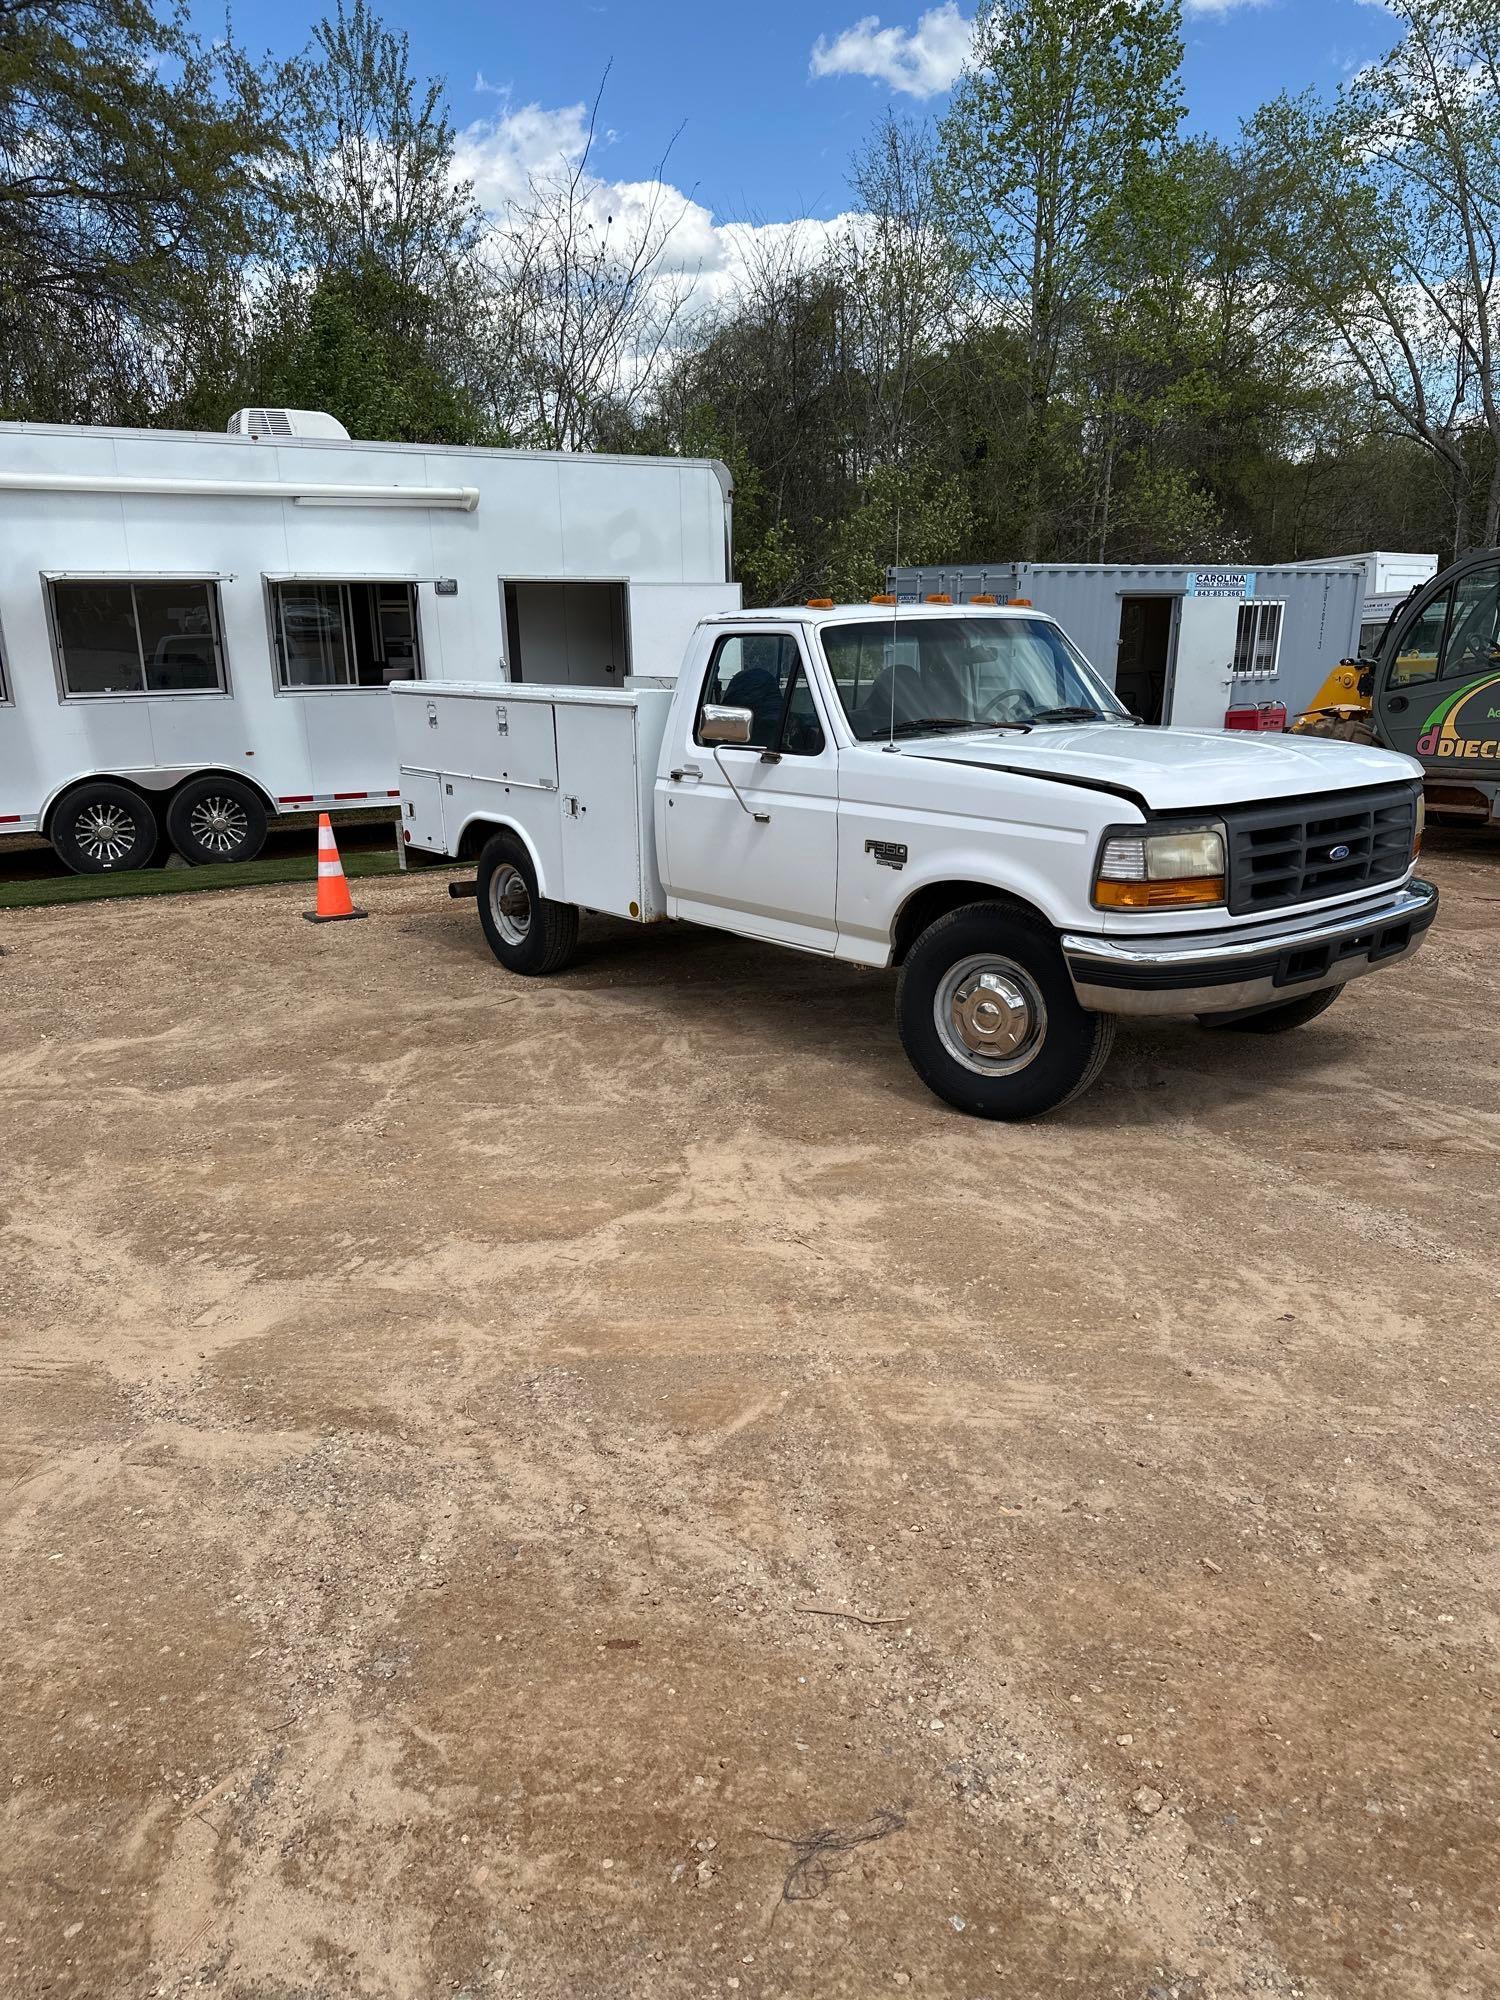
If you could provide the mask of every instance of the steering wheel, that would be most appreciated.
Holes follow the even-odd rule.
[[[981,709],[977,719],[982,722],[993,721],[1021,721],[1029,718],[1025,711],[1026,697],[1021,690],[1012,688],[999,690]],[[1008,712],[1002,713],[1002,705],[1008,705]]]

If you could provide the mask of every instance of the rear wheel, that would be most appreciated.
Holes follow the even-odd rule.
[[[59,857],[74,873],[119,872],[145,867],[152,859],[158,843],[158,821],[143,796],[127,787],[101,780],[76,786],[57,803],[50,822],[50,839]]]
[[[480,920],[494,957],[508,970],[525,976],[545,976],[563,969],[574,955],[578,931],[577,907],[553,901],[540,894],[532,861],[523,844],[511,834],[500,834],[487,843],[479,859],[477,885]]]
[[[1293,1000],[1250,1012],[1221,1015],[1198,1015],[1199,1024],[1205,1028],[1267,1034],[1286,1032],[1306,1024],[1326,1011],[1343,992],[1342,984],[1322,989]]]
[[[1079,1005],[1053,933],[1042,920],[1000,904],[973,904],[937,920],[916,940],[902,968],[896,1002],[898,1032],[909,1059],[930,1090],[962,1111],[995,1119],[1025,1119],[1057,1108],[1090,1087],[1107,1057],[1114,1037],[1114,1017],[1090,1012]]]
[[[167,813],[167,829],[174,849],[191,865],[252,860],[261,851],[267,835],[267,814],[259,796],[248,787],[233,780],[209,776],[186,783],[175,795]]]

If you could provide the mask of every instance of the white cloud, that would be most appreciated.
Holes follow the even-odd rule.
[[[585,181],[587,211],[598,226],[607,223],[616,240],[625,245],[670,223],[670,231],[661,267],[662,278],[688,289],[688,312],[699,311],[736,294],[757,260],[770,252],[812,259],[856,222],[848,215],[770,223],[717,222],[711,209],[667,180],[612,180],[596,171],[601,155],[617,140],[613,131],[596,131]],[[471,183],[495,230],[504,232],[516,223],[533,182],[543,185],[577,169],[589,144],[589,107],[583,103],[548,108],[532,102],[515,108],[501,92],[504,107],[495,118],[477,120],[459,134],[455,152],[455,171]]]
[[[878,15],[865,16],[831,40],[820,35],[811,52],[810,73],[815,78],[841,74],[869,77],[905,94],[925,99],[951,88],[968,58],[973,36],[973,21],[963,16],[954,0],[946,0],[922,15],[914,29],[881,26]]]
[[[1184,12],[1187,17],[1200,17],[1221,18],[1231,12],[1243,8],[1257,8],[1270,4],[1270,0],[1185,0]]]

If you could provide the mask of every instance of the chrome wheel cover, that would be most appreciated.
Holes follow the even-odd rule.
[[[524,943],[529,933],[532,915],[530,894],[524,878],[514,865],[502,862],[490,879],[489,898],[491,916],[497,931],[508,945],[518,946]]]
[[[1044,999],[1032,976],[1015,962],[995,953],[972,954],[952,966],[939,983],[934,999],[934,1022],[945,1051],[964,1068],[983,1076],[1009,1076],[1027,1067],[1040,1051],[1046,1039],[1047,1017]]]
[[[249,830],[249,818],[242,804],[233,796],[210,793],[195,803],[189,815],[188,826],[192,839],[204,851],[226,855],[233,853],[247,841]]]
[[[130,853],[138,842],[139,830],[137,822],[127,809],[119,805],[96,802],[85,807],[76,817],[73,832],[78,849],[92,860],[110,867]]]

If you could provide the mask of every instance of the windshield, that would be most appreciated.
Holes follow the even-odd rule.
[[[1041,618],[957,618],[949,616],[823,626],[820,638],[837,694],[856,737],[869,742],[897,735],[1102,717],[1129,719],[1127,712],[1056,626]]]

